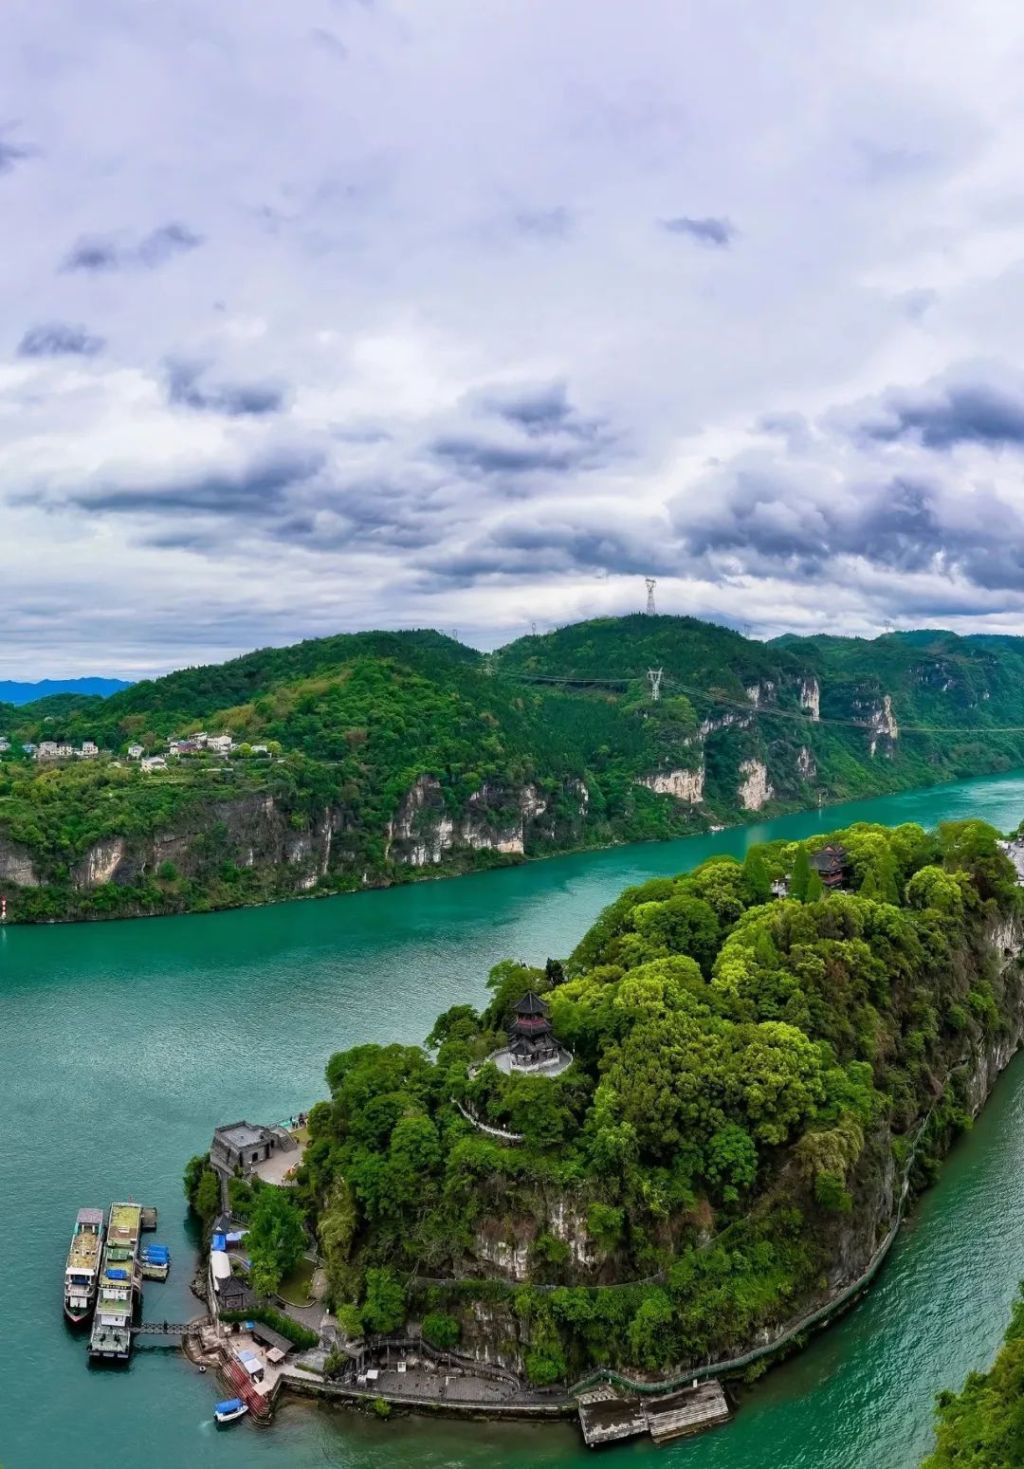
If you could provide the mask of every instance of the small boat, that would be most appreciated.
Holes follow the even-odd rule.
[[[248,1406],[238,1397],[224,1400],[215,1405],[215,1422],[220,1425],[231,1423],[244,1415],[248,1412]]]
[[[141,1247],[139,1255],[143,1277],[156,1280],[166,1280],[169,1274],[170,1262],[170,1252],[167,1246],[154,1244]]]
[[[85,1322],[92,1313],[95,1302],[104,1230],[104,1214],[102,1209],[86,1208],[79,1210],[66,1264],[64,1292],[64,1309],[67,1319],[76,1326]]]

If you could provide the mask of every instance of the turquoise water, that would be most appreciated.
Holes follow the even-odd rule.
[[[283,1118],[323,1094],[323,1067],[331,1051],[367,1040],[419,1041],[447,1005],[482,999],[487,971],[498,958],[565,955],[604,904],[630,882],[687,868],[716,852],[742,853],[749,842],[828,829],[856,819],[935,821],[976,814],[1005,829],[1024,817],[1024,774],[863,802],[693,839],[567,857],[454,881],[205,917],[0,931],[0,1461],[6,1469],[181,1469],[340,1466],[344,1469],[518,1469],[523,1463],[571,1469],[591,1460],[573,1427],[516,1428],[410,1419],[386,1423],[306,1404],[287,1404],[268,1432],[242,1424],[218,1434],[209,1420],[217,1385],[164,1347],[138,1350],[127,1373],[89,1371],[82,1339],[65,1330],[61,1308],[62,1267],[76,1209],[129,1195],[160,1209],[159,1239],[170,1243],[174,1260],[170,1282],[145,1286],[146,1317],[180,1319],[197,1308],[187,1289],[193,1258],[179,1181],[186,1158],[205,1148],[218,1121]],[[611,1452],[622,1466],[646,1457],[685,1469],[909,1469],[928,1447],[933,1394],[989,1360],[1003,1331],[1017,1279],[1024,1274],[1024,1061],[1012,1065],[974,1131],[955,1151],[939,1184],[920,1205],[870,1297],[800,1357],[772,1373],[749,1394],[731,1426],[660,1451],[641,1443]]]

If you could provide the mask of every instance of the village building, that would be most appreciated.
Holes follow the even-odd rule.
[[[141,769],[146,772],[151,772],[164,770],[167,768],[166,761],[161,755],[142,758],[140,762]]]
[[[222,734],[220,735],[211,736],[207,739],[206,746],[212,753],[220,755],[228,755],[234,747],[234,743],[230,734]]]
[[[140,760],[144,754],[144,747],[139,744],[135,743],[128,746],[127,753],[129,759],[136,760]]]
[[[0,736],[0,753],[5,753],[9,751],[11,747],[9,739],[4,736]]]
[[[95,742],[88,740],[82,742],[81,749],[77,752],[81,758],[95,758],[99,753],[99,749]]]

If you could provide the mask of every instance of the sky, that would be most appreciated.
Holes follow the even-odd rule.
[[[310,636],[371,627],[438,626],[484,648],[567,621],[642,608],[645,575],[656,576],[658,610],[708,617],[764,638],[788,631],[876,635],[888,625],[1024,632],[1024,187],[1024,8],[1001,0],[859,0],[859,4],[660,0],[163,0],[6,0],[0,64],[0,676],[141,675]]]

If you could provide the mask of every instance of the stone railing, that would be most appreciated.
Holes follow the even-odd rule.
[[[515,1145],[522,1144],[525,1135],[494,1127],[481,1121],[477,1115],[455,1097],[449,1099],[466,1121],[482,1133],[499,1141]]]

